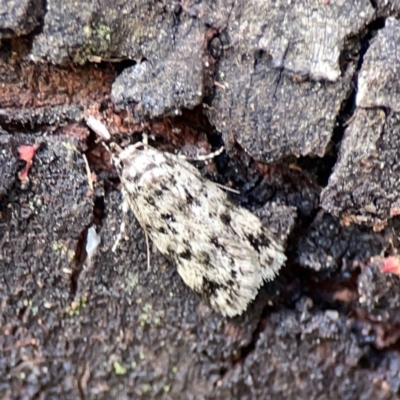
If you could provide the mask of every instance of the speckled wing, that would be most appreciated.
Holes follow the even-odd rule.
[[[228,316],[240,315],[255,297],[264,280],[271,280],[286,260],[282,246],[254,214],[230,201],[225,192],[212,182],[204,179],[196,168],[186,161],[169,153],[163,153],[145,145],[140,149],[130,146],[118,156],[122,164],[121,179],[124,190],[124,197],[140,223],[161,253],[173,260],[177,264],[178,272],[187,285],[207,298],[213,308]]]

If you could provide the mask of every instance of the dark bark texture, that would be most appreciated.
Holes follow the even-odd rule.
[[[382,266],[395,265],[399,274],[400,190],[400,16],[400,3],[394,0],[308,1],[239,0],[126,1],[122,0],[0,0],[0,399],[328,399],[395,400],[400,394],[400,277],[382,272]],[[115,253],[111,251],[122,219],[120,183],[106,150],[84,120],[90,115],[102,121],[120,146],[141,138],[141,132],[149,132],[152,145],[165,151],[183,151],[191,155],[206,153],[224,144],[226,152],[209,163],[197,163],[205,177],[239,190],[231,199],[252,211],[284,239],[288,261],[275,280],[264,285],[246,313],[234,319],[223,318],[186,287],[172,264],[151,247],[151,269],[147,268],[145,235],[132,214],[126,235]]]

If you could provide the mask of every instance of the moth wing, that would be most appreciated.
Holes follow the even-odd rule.
[[[128,203],[140,223],[161,253],[169,257],[176,263],[179,274],[187,285],[208,299],[212,307],[220,311],[223,315],[232,316],[241,314],[255,297],[264,279],[271,279],[284,261],[283,250],[276,243],[271,232],[263,226],[261,222],[254,214],[230,202],[225,192],[212,182],[205,180],[194,166],[178,157],[151,149],[140,157],[133,157],[129,168],[124,170],[121,178],[126,190]],[[139,176],[140,186],[135,181],[135,175],[137,170],[142,171]],[[274,259],[278,252],[278,261]]]
[[[261,221],[259,218],[247,210],[241,207],[236,207],[230,211],[231,221],[231,227],[241,239],[243,242],[247,242],[251,247],[257,251],[258,257],[258,262],[264,280],[269,280],[273,279],[286,260],[282,243]]]
[[[197,254],[196,249],[191,249],[195,252],[190,259],[179,257],[175,259],[176,261],[178,272],[186,284],[194,290],[202,295],[211,305],[215,309],[227,316],[233,316],[238,315],[245,311],[248,305],[256,297],[259,287],[263,284],[263,280],[260,269],[256,268],[257,262],[255,255],[251,248],[244,248],[243,243],[239,243],[235,240],[220,238],[220,243],[223,249],[217,252],[213,246],[209,246],[209,241],[198,242],[196,247],[204,249]],[[210,258],[205,262],[202,258],[203,252],[208,252]],[[196,254],[201,256],[197,258]]]

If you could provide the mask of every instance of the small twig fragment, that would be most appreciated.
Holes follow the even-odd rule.
[[[91,193],[93,193],[94,189],[93,181],[92,176],[92,172],[91,172],[89,164],[87,158],[85,154],[83,154],[83,157],[85,164],[86,169],[87,177],[88,182]]]
[[[92,116],[90,116],[86,119],[86,123],[90,129],[91,129],[102,139],[106,141],[108,141],[111,139],[111,135],[109,131],[105,125],[99,120]]]

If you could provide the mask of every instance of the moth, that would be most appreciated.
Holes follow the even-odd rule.
[[[257,294],[264,281],[272,280],[286,260],[282,244],[268,228],[263,225],[259,218],[244,208],[233,203],[225,192],[216,184],[204,178],[198,170],[186,160],[177,155],[161,152],[144,143],[129,146],[113,157],[121,180],[125,212],[129,206],[146,234],[161,253],[175,263],[179,274],[187,286],[203,296],[213,308],[225,316],[231,317],[242,314]]]

